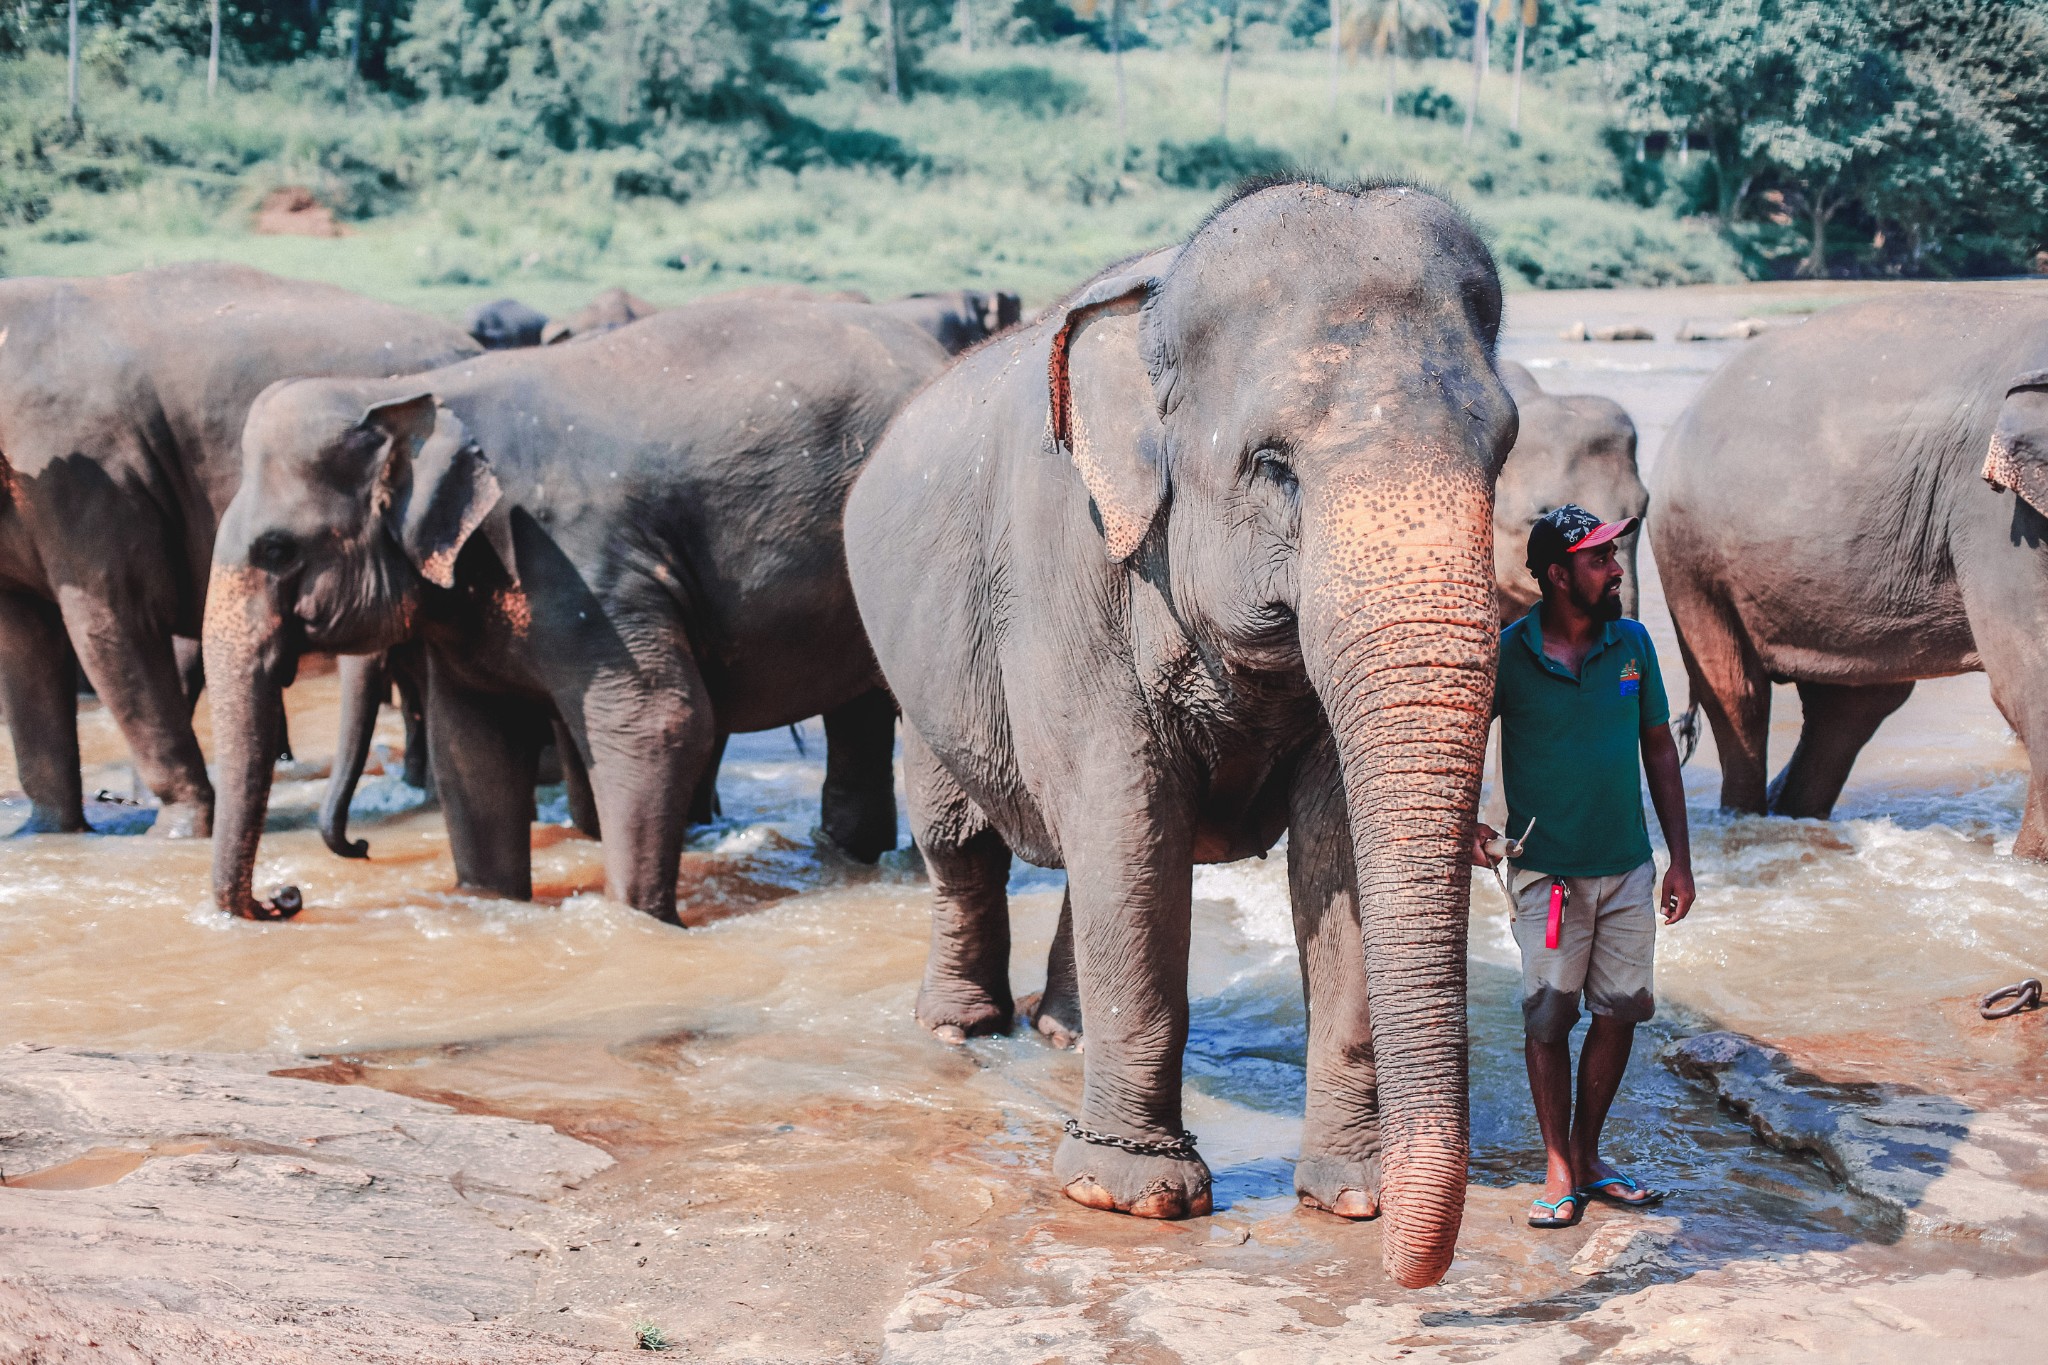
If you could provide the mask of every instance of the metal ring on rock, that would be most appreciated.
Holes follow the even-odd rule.
[[[1980,1016],[1987,1020],[2003,1019],[2040,1006],[2042,1002],[2043,986],[2039,979],[2030,978],[1986,995],[1979,1004]]]
[[[1198,1140],[1194,1134],[1184,1131],[1172,1139],[1156,1140],[1136,1139],[1101,1133],[1082,1127],[1075,1119],[1069,1118],[1064,1121],[1064,1129],[1068,1135],[1086,1143],[1116,1148],[1137,1155],[1192,1160],[1197,1159],[1196,1144]]]

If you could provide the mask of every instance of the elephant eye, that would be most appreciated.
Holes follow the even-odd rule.
[[[250,549],[249,559],[252,566],[272,573],[284,570],[297,561],[300,552],[298,541],[287,532],[272,530],[264,533],[255,540]]]
[[[1254,475],[1269,479],[1290,491],[1297,485],[1296,475],[1287,461],[1277,450],[1262,449],[1253,456]]]

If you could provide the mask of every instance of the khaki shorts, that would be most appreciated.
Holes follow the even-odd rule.
[[[1630,871],[1609,877],[1569,877],[1557,949],[1545,947],[1551,875],[1510,865],[1506,870],[1516,905],[1512,927],[1523,960],[1522,1005],[1527,1036],[1542,1043],[1564,1041],[1579,1018],[1578,999],[1582,993],[1589,1012],[1636,1024],[1654,1016],[1653,972],[1657,919],[1654,901],[1656,869],[1650,860]]]

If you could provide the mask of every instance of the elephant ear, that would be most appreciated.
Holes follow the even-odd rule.
[[[517,582],[507,519],[496,513],[503,493],[486,457],[458,417],[429,392],[375,405],[366,411],[359,425],[383,439],[386,454],[379,482],[387,529],[425,579],[443,589],[453,587],[455,563],[465,542],[482,526],[508,571]]]
[[[1095,283],[1066,301],[1052,339],[1049,360],[1049,444],[1066,452],[1081,476],[1099,516],[1110,560],[1126,561],[1142,543],[1166,496],[1163,426],[1144,334],[1144,310],[1161,281],[1159,272],[1121,273]],[[1156,256],[1138,264],[1154,264]]]
[[[2020,376],[2010,384],[1991,441],[1983,472],[1984,479],[2000,492],[2009,488],[2038,512],[2048,516],[2048,371],[2034,371]]]

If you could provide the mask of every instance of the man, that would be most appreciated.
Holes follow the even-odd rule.
[[[1513,905],[1513,933],[1522,953],[1526,1060],[1537,1116],[1548,1157],[1545,1191],[1530,1207],[1530,1227],[1557,1228],[1577,1224],[1590,1198],[1638,1208],[1663,1198],[1610,1166],[1600,1155],[1600,1134],[1630,1055],[1634,1027],[1654,1014],[1653,961],[1658,904],[1666,925],[1683,919],[1695,899],[1680,767],[1654,647],[1640,622],[1622,619],[1615,542],[1638,529],[1637,517],[1604,524],[1584,508],[1567,503],[1538,520],[1529,537],[1527,563],[1543,594],[1527,615],[1502,630],[1494,712],[1502,721],[1502,771],[1508,812],[1507,870]],[[1659,901],[1653,901],[1655,870],[1642,809],[1638,754],[1671,858]],[[1569,1040],[1582,994],[1592,1019],[1581,1055],[1575,1105]],[[1472,859],[1489,867],[1499,863],[1500,835],[1481,822],[1477,827]]]

